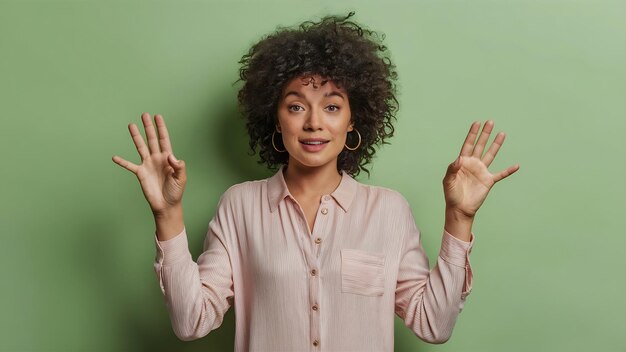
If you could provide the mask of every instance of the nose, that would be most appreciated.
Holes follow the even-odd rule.
[[[308,114],[304,125],[304,129],[309,131],[316,130],[320,130],[322,127],[321,115],[322,114],[318,113],[317,109],[309,109],[310,113]]]

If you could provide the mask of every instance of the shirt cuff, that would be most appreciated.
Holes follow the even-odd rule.
[[[471,235],[470,242],[468,242],[458,239],[449,233],[444,229],[444,231],[439,255],[448,263],[461,267],[466,267],[469,263],[469,255],[474,243],[474,235],[472,232]]]
[[[444,228],[444,232],[439,256],[445,261],[451,264],[465,269],[465,280],[461,296],[463,300],[469,295],[472,289],[472,284],[473,274],[469,258],[469,256],[473,247],[475,238],[473,233],[471,233],[471,237],[469,242],[458,239],[449,233]]]
[[[156,261],[159,264],[166,266],[175,264],[185,260],[191,257],[188,246],[188,242],[186,232],[186,228],[182,228],[184,229],[177,235],[169,240],[159,241],[155,231],[154,238],[157,250]]]

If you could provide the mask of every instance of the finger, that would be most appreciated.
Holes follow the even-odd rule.
[[[136,174],[139,167],[139,166],[128,161],[116,155],[112,157],[113,162],[132,172]]]
[[[145,130],[149,148],[151,153],[156,153],[160,152],[156,132],[152,123],[152,119],[148,113],[143,113],[141,117],[143,122],[144,128]]]
[[[174,155],[175,154],[169,154],[167,159],[170,165],[176,170],[181,169],[183,165],[183,164],[182,160],[178,160]]]
[[[480,158],[482,155],[485,146],[493,129],[494,123],[492,120],[488,120],[483,126],[482,131],[473,151],[473,156]]]
[[[128,126],[131,136],[142,161],[149,157],[149,151],[144,141],[143,137],[139,131],[139,128],[135,124],[131,123]]]
[[[506,136],[504,132],[499,132],[496,136],[490,147],[481,160],[482,160],[485,165],[485,166],[489,167],[492,162],[497,154],[504,141]]]
[[[157,114],[155,117],[156,124],[159,137],[159,142],[162,152],[172,153],[172,149],[167,128],[164,120],[161,115]]]
[[[480,121],[476,121],[472,123],[472,124],[461,149],[460,155],[463,156],[470,156],[473,148],[474,143],[476,139],[478,132],[480,128]]]
[[[182,160],[177,160],[172,153],[168,156],[168,160],[170,164],[174,169],[174,177],[179,180],[186,181],[186,173],[185,162]]]
[[[463,157],[459,155],[455,161],[450,164],[449,165],[442,181],[443,185],[446,187],[454,183],[458,172],[461,167]]]
[[[459,155],[455,161],[454,161],[450,164],[449,165],[447,169],[446,176],[456,173],[460,168],[462,164],[462,156]]]
[[[494,176],[494,182],[497,182],[511,175],[517,171],[518,169],[519,171],[519,164],[515,164],[517,165],[512,166],[501,172],[495,175]]]

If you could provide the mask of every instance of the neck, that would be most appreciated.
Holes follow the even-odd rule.
[[[330,194],[337,188],[341,181],[342,176],[337,170],[336,164],[330,163],[324,166],[311,168],[299,166],[294,163],[289,163],[286,167],[283,174],[287,186],[291,194],[296,198],[303,197],[320,197],[325,194]]]

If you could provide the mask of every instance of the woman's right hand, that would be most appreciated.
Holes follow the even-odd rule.
[[[155,217],[164,214],[171,210],[182,205],[182,198],[187,178],[184,160],[176,160],[173,154],[167,129],[163,117],[155,114],[156,132],[149,113],[143,113],[141,116],[148,142],[147,147],[137,126],[132,123],[127,126],[142,161],[140,166],[132,163],[116,155],[112,157],[113,162],[134,173],[138,179],[145,197],[149,204]],[[157,130],[159,135],[157,140]]]

